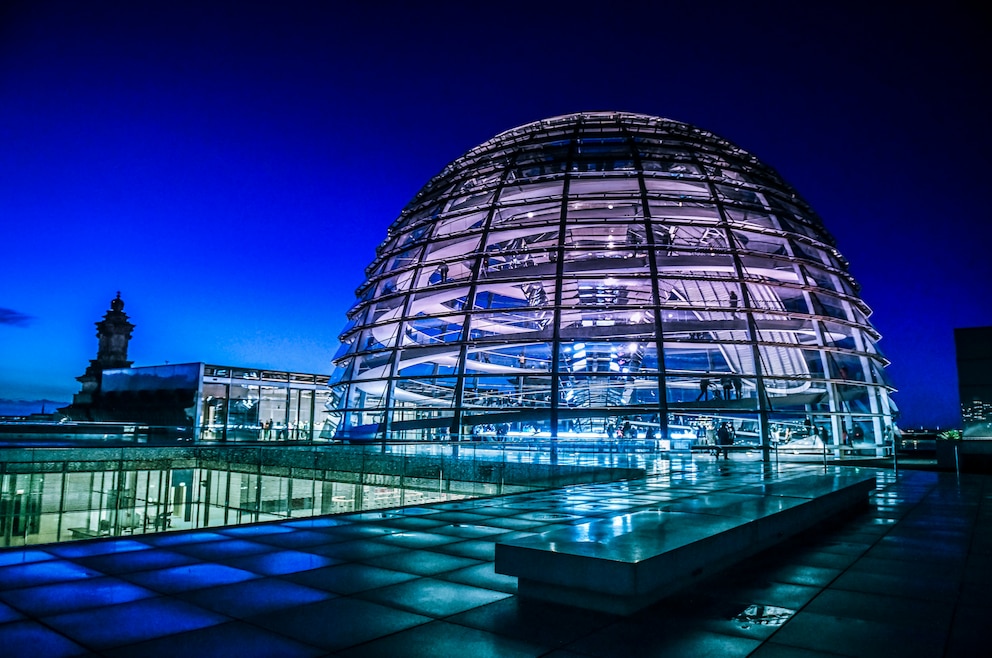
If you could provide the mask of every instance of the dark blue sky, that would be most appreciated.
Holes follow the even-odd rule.
[[[988,20],[954,2],[906,4],[897,11],[851,3],[599,3],[375,3],[342,9],[329,2],[34,2],[5,4],[0,11],[0,215],[4,250],[0,266],[0,398],[69,400],[96,346],[93,327],[119,289],[137,326],[130,350],[137,366],[192,361],[328,372],[347,308],[387,227],[414,193],[448,162],[499,132],[533,120],[574,111],[615,109],[665,116],[700,126],[741,145],[775,168],[818,210],[848,260],[883,339],[904,427],[959,423],[952,328],[992,324],[989,210],[983,197],[990,175]]]

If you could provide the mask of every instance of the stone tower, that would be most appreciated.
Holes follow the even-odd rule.
[[[109,309],[102,320],[96,323],[98,343],[98,350],[96,358],[92,360],[83,375],[76,378],[82,385],[80,392],[74,395],[72,404],[58,411],[75,420],[94,420],[91,410],[98,402],[100,392],[102,372],[106,369],[130,367],[133,362],[127,359],[128,346],[134,326],[124,311],[124,303],[118,291],[116,298],[111,301]]]
[[[95,323],[99,342],[97,358],[91,361],[87,374],[94,370],[100,371],[110,368],[123,368],[130,367],[133,362],[127,359],[128,346],[134,326],[128,319],[127,314],[123,312],[124,304],[118,291],[116,298],[111,301],[111,308],[100,322]]]

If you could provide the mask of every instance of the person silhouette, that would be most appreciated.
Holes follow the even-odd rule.
[[[669,228],[664,228],[659,231],[658,242],[660,249],[664,251],[666,255],[671,255],[672,236]]]
[[[723,422],[717,431],[717,458],[719,458],[719,454],[722,449],[723,455],[725,460],[729,460],[729,446],[733,444],[733,438],[727,423]]]
[[[732,377],[726,376],[721,378],[721,383],[723,391],[724,396],[724,400],[731,400],[731,391],[733,386]]]
[[[706,378],[702,378],[699,383],[700,393],[697,397],[696,402],[701,400],[706,401],[708,397],[710,383],[710,379]]]

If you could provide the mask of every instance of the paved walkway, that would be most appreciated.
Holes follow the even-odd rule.
[[[515,579],[493,572],[494,545],[499,539],[524,536],[664,502],[750,485],[770,476],[789,477],[824,471],[822,466],[783,463],[774,468],[750,461],[717,462],[702,456],[635,482],[574,486],[558,490],[397,510],[0,551],[0,653],[4,656],[117,655],[356,656],[747,656],[899,656],[986,655],[985,622],[992,610],[987,591],[992,584],[992,476],[960,476],[919,471],[879,471],[873,507],[780,545],[690,590],[627,618],[519,599]]]

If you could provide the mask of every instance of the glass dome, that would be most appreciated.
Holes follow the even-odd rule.
[[[346,438],[434,439],[455,436],[512,440],[538,436],[589,441],[620,436],[667,440],[701,436],[727,421],[740,442],[764,443],[802,438],[882,444],[890,430],[892,405],[875,332],[846,263],[816,213],[772,170],[749,153],[708,132],[677,121],[629,113],[599,112],[567,115],[528,124],[500,134],[454,161],[421,189],[388,230],[348,316],[331,396],[336,437]]]

